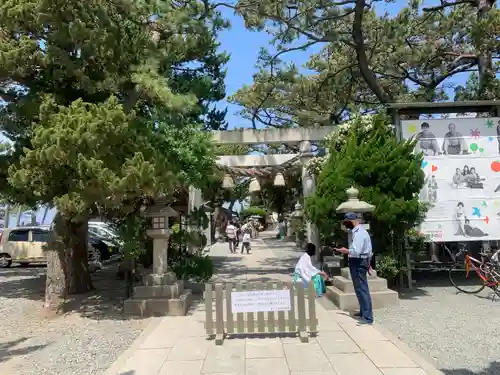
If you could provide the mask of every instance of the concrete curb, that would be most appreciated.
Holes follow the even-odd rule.
[[[444,375],[443,372],[436,368],[435,362],[428,358],[426,356],[416,352],[406,344],[393,334],[378,324],[374,324],[374,328],[380,332],[383,335],[393,344],[405,354],[413,361],[419,366],[429,375]]]
[[[102,375],[118,375],[120,370],[127,361],[140,347],[150,335],[158,326],[162,322],[163,317],[155,317],[144,330],[135,340],[128,349],[125,350],[111,365]]]

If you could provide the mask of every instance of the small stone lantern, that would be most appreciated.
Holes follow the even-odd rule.
[[[348,196],[348,200],[342,203],[337,207],[336,212],[340,214],[344,214],[350,212],[357,214],[358,218],[362,220],[363,216],[361,215],[364,213],[372,213],[376,207],[364,201],[360,201],[358,198],[359,192],[356,188],[352,187],[348,189],[347,188],[346,192]],[[365,229],[369,229],[369,224],[364,224]],[[349,246],[352,240],[351,236],[349,236]]]
[[[294,211],[292,213],[290,217],[291,222],[291,226],[295,232],[296,236],[296,244],[299,248],[301,246],[299,234],[301,227],[302,227],[304,214],[303,213],[303,209],[302,205],[298,202],[297,202],[294,207]]]
[[[142,214],[142,216],[150,220],[149,227],[147,231],[148,236],[153,239],[153,274],[158,275],[164,274],[168,272],[167,262],[168,256],[167,250],[168,248],[168,242],[171,232],[169,228],[169,217],[177,217],[180,215],[169,206],[154,205],[147,208]]]
[[[158,203],[149,207],[141,215],[149,220],[149,227],[146,234],[153,239],[153,272],[144,276],[144,285],[134,287],[134,292],[133,297],[124,302],[124,310],[125,314],[136,315],[143,317],[152,316],[161,316],[170,315],[179,316],[186,315],[191,299],[191,291],[184,288],[184,284],[182,280],[177,280],[175,273],[168,269],[168,243],[171,232],[169,228],[169,218],[180,216],[175,210],[168,206]]]

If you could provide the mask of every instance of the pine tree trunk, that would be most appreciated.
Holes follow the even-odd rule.
[[[74,223],[64,219],[63,217],[57,214],[54,220],[52,232],[52,237],[47,250],[47,277],[45,295],[45,307],[49,310],[59,312],[61,311],[62,304],[68,295],[88,292],[93,289],[88,262],[87,223]]]
[[[22,208],[23,207],[19,205],[17,208],[17,214],[16,227],[19,227],[21,224],[21,217],[23,212]]]
[[[44,209],[44,213],[42,218],[41,225],[44,225],[45,223],[46,218],[49,210],[49,206],[45,206]]]

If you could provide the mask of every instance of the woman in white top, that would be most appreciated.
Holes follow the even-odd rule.
[[[309,242],[306,246],[306,250],[297,263],[293,277],[293,283],[301,281],[306,289],[311,281],[313,281],[316,294],[317,298],[318,297],[325,293],[326,288],[325,281],[328,277],[326,273],[320,270],[313,266],[311,257],[313,257],[316,253],[316,246]]]

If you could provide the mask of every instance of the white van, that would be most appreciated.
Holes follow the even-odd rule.
[[[6,228],[0,234],[0,268],[8,268],[14,263],[19,263],[22,267],[31,264],[46,264],[47,262],[44,250],[49,240],[50,234],[50,226],[38,226],[34,227],[28,227]],[[91,272],[101,268],[100,260],[100,256],[97,250],[88,242],[88,258],[91,265]]]
[[[42,264],[46,264],[46,258],[44,254],[44,248],[49,238],[50,227],[18,227],[16,228],[5,228],[0,234],[0,268],[4,268],[9,267],[14,262],[24,265],[33,264],[33,263]]]

